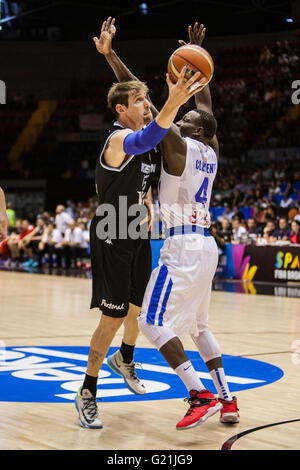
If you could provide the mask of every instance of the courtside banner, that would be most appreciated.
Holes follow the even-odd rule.
[[[226,261],[226,267],[224,271],[224,277],[228,279],[232,278],[255,282],[269,282],[273,283],[284,282],[300,282],[300,246],[267,246],[245,245],[236,245],[228,244],[225,249]]]

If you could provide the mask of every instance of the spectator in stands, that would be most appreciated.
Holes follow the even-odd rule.
[[[87,221],[82,221],[81,223],[80,221],[78,225],[80,229],[81,228],[83,236],[83,238],[85,241],[88,246],[89,240],[90,242],[90,237],[89,230],[87,228]]]
[[[265,221],[265,217],[266,209],[259,203],[255,203],[254,206],[254,210],[253,217],[258,226],[259,225],[263,224]]]
[[[300,223],[294,219],[291,224],[291,232],[290,241],[294,244],[300,244]]]
[[[70,267],[77,268],[77,258],[82,257],[87,254],[87,248],[88,244],[84,237],[83,231],[80,227],[76,226],[75,220],[72,220],[69,225],[65,232],[63,242],[62,242],[64,249],[65,262],[65,266],[68,270]]]
[[[262,66],[264,64],[268,64],[276,57],[272,53],[268,46],[269,45],[265,45],[259,57],[259,62]]]
[[[28,219],[23,219],[21,225],[21,231],[19,236],[18,245],[19,249],[22,249],[23,247],[23,239],[29,235],[34,229],[34,225],[30,223],[30,220]]]
[[[56,257],[56,265],[60,268],[62,264],[62,250],[63,248],[61,244],[63,239],[61,232],[52,224],[54,223],[49,223],[45,229],[43,233],[42,238],[38,246],[38,261],[40,268],[43,264],[42,262],[45,254],[48,253],[49,257],[49,267],[52,268],[53,266],[53,255],[57,256]]]
[[[71,200],[66,201],[65,212],[69,213],[72,219],[76,218],[75,217],[75,212],[76,204]]]
[[[287,209],[292,207],[293,203],[294,205],[294,201],[291,197],[291,193],[292,194],[291,190],[289,190],[284,193],[284,196],[280,203],[280,207]]]
[[[269,190],[272,189],[275,195],[276,194],[277,194],[281,192],[281,190],[280,186],[277,182],[276,179],[273,179],[273,180],[269,182]]]
[[[60,231],[62,235],[64,235],[68,227],[70,222],[73,220],[71,216],[65,209],[64,205],[59,204],[61,205],[57,205],[56,210],[55,222],[56,228]]]
[[[275,220],[268,220],[266,223],[266,225],[263,231],[263,236],[267,241],[267,243],[271,243],[276,241],[275,233],[276,225],[274,221]]]
[[[276,221],[277,219],[277,214],[276,205],[274,204],[270,204],[267,208],[265,212],[265,222],[270,221]]]
[[[249,237],[253,240],[255,240],[258,236],[262,236],[262,231],[261,227],[258,227],[256,222],[254,218],[252,217],[250,217],[247,221],[246,227],[248,234]]]
[[[226,218],[231,222],[234,212],[232,207],[229,203],[225,202],[224,205],[225,209],[223,213],[222,214],[221,219]]]
[[[240,205],[244,198],[242,191],[240,189],[236,188],[233,193],[233,197],[232,202],[233,207],[238,207]]]
[[[36,225],[32,231],[21,239],[19,243],[19,248],[24,251],[25,256],[30,259],[22,266],[24,267],[37,266],[38,262],[33,258],[37,257],[38,249],[39,242],[41,241],[42,237],[45,227],[45,221],[42,217],[38,217],[36,221]]]
[[[293,221],[294,220],[300,223],[300,201],[298,204],[298,213],[293,217]]]
[[[245,236],[247,235],[247,231],[246,228],[241,225],[239,217],[235,216],[232,220],[232,234],[231,243],[240,243],[243,237],[243,235]]]
[[[13,235],[17,236],[20,235],[20,234],[22,230],[22,219],[17,218],[15,222],[15,227],[8,227],[8,237],[15,236]]]
[[[15,212],[13,208],[13,206],[11,202],[7,202],[7,207],[6,211],[9,225],[9,227],[13,228],[15,227],[16,217]]]
[[[225,246],[225,240],[221,235],[221,228],[222,230],[221,223],[218,221],[211,225],[211,233],[212,235],[215,239],[219,250],[219,254],[222,254],[224,246]]]
[[[22,220],[20,219],[16,219],[15,226],[14,228],[10,227],[8,227],[7,235],[8,233],[8,235],[6,239],[1,242],[0,247],[0,256],[3,257],[3,255],[6,259],[5,264],[4,262],[4,267],[12,267],[15,263],[15,261],[16,255],[11,253],[9,243],[16,242],[21,232],[22,228]]]
[[[264,201],[268,204],[276,204],[274,197],[275,196],[275,192],[273,188],[269,188],[267,196],[263,198],[263,202]]]
[[[224,241],[224,243],[231,243],[232,235],[232,228],[231,223],[229,219],[225,217],[225,218],[222,219],[221,223],[221,227],[219,233],[219,237],[223,239]]]
[[[249,190],[248,188],[244,194],[244,197],[241,203],[241,206],[249,206],[247,207],[253,206],[256,201],[255,192],[254,188],[250,188]]]
[[[279,218],[278,227],[279,228],[275,229],[273,236],[278,240],[282,240],[286,241],[290,239],[291,233],[291,228],[289,227],[287,218],[283,217]]]
[[[240,209],[238,205],[234,205],[233,208],[232,222],[235,218],[238,218],[240,222],[240,223],[244,224],[245,222],[245,217],[243,213]]]
[[[19,234],[15,233],[14,233],[9,237],[8,241],[8,245],[11,256],[12,259],[18,262],[21,261],[22,248],[23,246],[22,241],[24,237],[25,237],[33,231],[34,227],[34,226],[30,224],[29,220],[25,219],[21,221],[21,229]]]

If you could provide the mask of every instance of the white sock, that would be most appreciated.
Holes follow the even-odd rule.
[[[175,369],[176,374],[178,375],[185,385],[188,391],[193,390],[201,391],[201,390],[205,389],[192,364],[189,360],[179,366]]]
[[[231,401],[232,397],[230,392],[228,386],[225,374],[223,368],[222,368],[211,369],[210,374],[213,380],[213,382],[218,392],[218,397],[227,401]]]

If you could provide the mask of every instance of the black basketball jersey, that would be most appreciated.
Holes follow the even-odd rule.
[[[119,168],[110,167],[104,162],[103,154],[109,140],[112,135],[123,128],[119,123],[115,122],[111,129],[108,130],[103,147],[98,158],[96,166],[96,188],[99,204],[112,204],[118,212],[119,204],[119,196],[127,196],[127,201],[128,207],[133,204],[142,204],[146,194],[150,186],[153,182],[159,166],[161,158],[158,148],[152,150],[143,154],[134,156],[128,156]]]

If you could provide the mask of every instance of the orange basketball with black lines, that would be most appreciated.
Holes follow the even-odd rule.
[[[177,82],[181,70],[184,65],[188,66],[185,76],[185,82],[194,75],[193,74],[199,71],[201,74],[200,79],[206,78],[208,84],[213,76],[214,72],[214,64],[213,60],[211,56],[205,49],[200,46],[191,44],[187,44],[176,49],[170,57],[168,63],[168,71],[170,78],[173,83]]]

